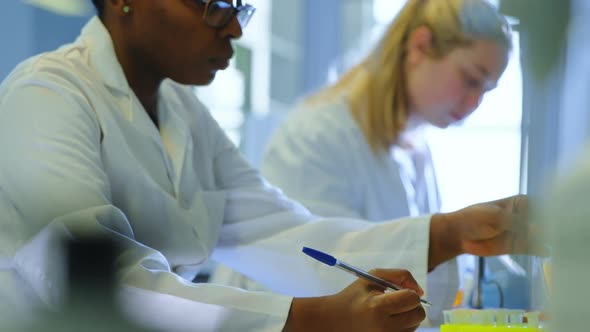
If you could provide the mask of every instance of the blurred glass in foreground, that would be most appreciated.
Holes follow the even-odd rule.
[[[150,331],[136,325],[130,321],[120,312],[116,297],[118,286],[116,276],[115,261],[118,255],[118,249],[113,241],[105,237],[89,237],[70,239],[65,242],[66,271],[65,276],[65,292],[62,306],[47,309],[30,316],[27,322],[22,322],[15,326],[10,327],[10,331],[46,331],[50,332],[87,331],[133,332]]]

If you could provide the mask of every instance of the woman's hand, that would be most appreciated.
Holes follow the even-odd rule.
[[[399,285],[405,290],[384,293],[382,288],[363,279],[359,279],[337,294],[325,297],[309,298],[294,298],[288,320],[284,328],[284,332],[301,331],[384,331],[392,332],[399,331],[415,331],[425,317],[425,312],[420,302],[420,296],[423,295],[423,291],[409,272],[405,270],[393,269],[374,269],[370,273]]]
[[[528,253],[529,249],[528,239],[530,234],[527,220],[528,212],[528,200],[526,196],[522,195],[518,195],[503,199],[486,203],[477,204],[458,211],[459,217],[465,220],[461,228],[462,240],[462,248],[464,252],[475,255],[482,256],[488,256],[504,254],[521,253]]]
[[[429,269],[431,270],[439,264],[458,255],[466,253],[479,256],[488,256],[517,253],[530,253],[530,248],[528,238],[534,232],[527,221],[528,211],[528,198],[522,194],[494,201],[472,205],[451,213],[434,215],[431,224],[429,256]]]

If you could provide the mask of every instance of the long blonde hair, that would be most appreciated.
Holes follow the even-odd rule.
[[[396,143],[399,135],[405,128],[408,116],[408,104],[406,86],[406,80],[403,69],[406,56],[405,45],[411,32],[422,26],[429,28],[432,34],[432,57],[443,57],[455,48],[469,45],[476,40],[492,40],[506,47],[507,51],[512,47],[510,28],[505,18],[486,0],[409,0],[390,25],[376,48],[361,62],[346,73],[333,85],[307,98],[308,103],[320,103],[325,100],[340,96],[345,93],[352,113],[362,130],[369,144],[375,153],[387,151]]]

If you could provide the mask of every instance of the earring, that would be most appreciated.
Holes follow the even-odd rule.
[[[123,13],[128,14],[131,12],[131,7],[128,5],[124,5],[123,8]]]

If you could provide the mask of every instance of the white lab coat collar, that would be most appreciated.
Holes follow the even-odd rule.
[[[133,123],[135,127],[151,139],[162,150],[167,167],[168,175],[174,186],[175,195],[178,196],[185,161],[186,151],[192,149],[192,143],[186,121],[175,112],[183,104],[175,98],[164,99],[161,92],[166,86],[166,80],[162,83],[159,94],[158,113],[160,132],[154,125],[130,86],[116,55],[113,42],[109,32],[98,17],[93,17],[82,30],[79,40],[89,45],[89,60],[96,73],[115,97],[119,96],[119,105],[127,120]]]
[[[95,16],[89,21],[83,29],[79,39],[89,44],[89,48],[90,52],[89,56],[91,65],[96,69],[96,73],[108,87],[126,95],[130,94],[130,88],[122,68],[117,59],[112,39],[108,31],[100,19]]]

